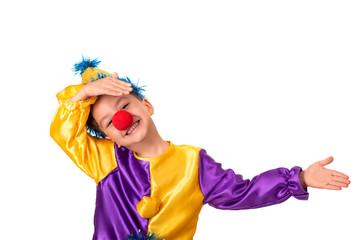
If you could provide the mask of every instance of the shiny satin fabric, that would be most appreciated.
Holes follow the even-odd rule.
[[[185,240],[192,239],[195,233],[199,214],[203,205],[207,203],[216,208],[230,210],[248,209],[262,207],[280,203],[293,196],[299,199],[307,200],[308,194],[302,187],[298,175],[301,169],[297,167],[293,167],[290,171],[284,168],[273,169],[263,173],[250,180],[244,180],[241,175],[235,173],[231,169],[225,170],[207,154],[205,150],[195,147],[182,145],[178,146],[171,143],[167,151],[158,157],[149,159],[139,157],[134,153],[123,147],[119,149],[115,147],[118,168],[112,172],[98,184],[98,189],[95,219],[95,230],[94,239],[121,239],[127,233],[131,233],[138,229],[144,232],[159,234],[168,240]],[[145,204],[150,203],[147,210],[138,210],[139,203]],[[147,200],[143,202],[145,195]]]
[[[69,156],[79,168],[97,182],[97,195],[94,222],[95,230],[93,239],[123,239],[126,234],[130,234],[138,231],[151,232],[162,235],[168,240],[184,240],[192,239],[195,232],[199,214],[203,204],[207,203],[214,207],[221,209],[231,209],[235,210],[262,207],[283,202],[292,196],[304,200],[308,198],[307,190],[302,188],[299,178],[300,167],[295,167],[290,170],[283,168],[274,169],[261,174],[251,180],[243,179],[241,175],[235,173],[231,169],[225,170],[207,154],[205,150],[196,147],[184,145],[179,146],[171,143],[166,152],[155,158],[148,159],[142,158],[124,147],[118,148],[112,141],[94,138],[88,135],[85,126],[91,105],[97,100],[95,98],[85,102],[67,103],[68,99],[84,85],[69,86],[57,95],[59,102],[59,106],[53,118],[50,130],[50,135]],[[143,201],[145,195],[150,198]]]
[[[88,101],[80,102],[67,103],[68,99],[80,90],[85,85],[75,85],[68,87],[59,93],[57,95],[59,106],[52,120],[50,130],[50,135],[54,140],[71,159],[77,166],[97,183],[111,172],[117,166],[114,151],[113,142],[109,140],[93,138],[87,134],[86,123],[90,110],[90,106],[96,101],[96,97]]]
[[[94,239],[124,239],[127,234],[136,233],[138,229],[143,232],[159,234],[166,239],[192,239],[196,229],[199,214],[203,204],[203,195],[200,189],[198,172],[199,154],[200,149],[192,146],[176,146],[171,143],[167,151],[158,157],[149,159],[139,157],[131,151],[123,147],[119,148],[115,147],[116,158],[118,163],[118,168],[113,171],[98,184],[95,218],[95,228]],[[138,203],[144,207],[139,212]]]
[[[125,148],[117,148],[115,145],[115,151],[118,167],[114,170],[98,184],[97,188],[96,205],[94,220],[94,225],[95,229],[93,237],[94,240],[113,239],[123,239],[129,234],[135,234],[140,230],[145,234],[148,230],[148,219],[141,217],[136,208],[137,203],[145,196],[150,196],[151,187],[150,178],[149,163],[145,161],[140,161],[134,157],[132,152]]]
[[[145,161],[149,161],[150,165],[151,193],[151,197],[159,200],[160,204],[159,212],[149,219],[148,231],[159,234],[166,239],[178,239],[180,240],[191,239],[195,233],[199,214],[203,204],[203,195],[200,189],[199,180],[199,154],[200,148],[184,145],[179,146],[170,143],[170,147],[161,155],[155,158],[148,159],[139,157],[135,154],[138,159]]]
[[[300,200],[308,200],[308,195],[307,190],[303,188],[300,182],[299,175],[301,167],[294,167],[290,170],[283,168],[279,168],[267,171],[255,177],[251,180],[247,179],[243,179],[242,175],[233,173],[235,172],[231,169],[226,170],[222,169],[221,164],[216,162],[202,149],[200,152],[200,160],[199,179],[202,192],[204,196],[204,204],[208,204],[218,209],[231,210],[249,209],[263,207],[283,202],[292,196]]]

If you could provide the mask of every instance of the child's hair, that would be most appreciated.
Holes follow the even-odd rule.
[[[73,70],[76,74],[80,74],[82,77],[82,83],[87,83],[95,81],[104,78],[113,76],[107,72],[97,68],[97,67],[100,62],[97,58],[91,61],[90,58],[86,58],[82,55],[82,61],[74,64]],[[101,131],[98,125],[95,120],[90,113],[87,123],[87,129],[88,133],[94,137],[105,138],[105,134]],[[130,94],[134,94],[141,99],[146,98],[143,94],[144,88],[146,86],[139,86],[139,84],[134,84],[128,77],[122,78],[118,77],[118,79],[125,82],[130,83],[133,90]]]
[[[86,124],[88,133],[93,136],[100,138],[105,138],[106,136],[106,134],[102,131],[101,131],[99,126],[98,124],[93,117],[91,112],[91,110]]]

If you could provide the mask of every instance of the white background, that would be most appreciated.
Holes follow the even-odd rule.
[[[360,5],[357,1],[121,1],[2,1],[0,6],[1,42],[0,46],[1,90],[0,98],[2,135],[0,177],[1,183],[0,212],[0,239],[92,239],[95,202],[95,183],[78,169],[49,136],[49,125],[58,104],[55,95],[66,86],[80,83],[80,77],[72,75],[71,66],[83,56],[98,57],[102,61],[99,67],[110,72],[117,71],[120,76],[126,76],[147,86],[146,95],[155,107],[155,122],[162,137],[176,144],[189,144],[203,147],[217,161],[248,178],[272,168],[299,166],[305,168],[314,162],[333,155],[335,160],[329,167],[347,173],[352,181],[350,187],[341,191],[310,189],[310,201],[300,201],[293,198],[282,204],[255,210],[224,211],[205,206],[200,215],[197,232],[194,239],[359,239],[359,219],[360,117],[359,111],[360,43]]]

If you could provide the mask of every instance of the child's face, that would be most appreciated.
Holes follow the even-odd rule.
[[[156,129],[151,117],[154,111],[150,102],[145,99],[141,100],[130,94],[131,95],[113,96],[103,95],[98,97],[98,99],[92,107],[92,115],[102,131],[106,134],[107,138],[111,139],[119,145],[129,148],[135,144],[139,143],[146,138],[150,137],[154,129]],[[112,123],[112,118],[115,113],[121,110],[125,110],[133,116],[133,124],[128,129],[121,131],[117,130]],[[136,124],[137,124],[136,128],[130,132],[129,130]]]

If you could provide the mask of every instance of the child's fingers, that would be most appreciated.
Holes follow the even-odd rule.
[[[126,85],[113,84],[114,87],[118,89],[122,89],[124,91],[132,91],[132,88],[130,84],[130,86]]]
[[[115,72],[110,79],[114,80],[115,82],[130,86],[131,86],[131,84],[127,82],[123,81],[118,78],[118,74]]]
[[[332,181],[333,181],[341,183],[348,184],[346,185],[350,184],[350,181],[348,179],[340,177],[334,176],[332,177]]]
[[[124,91],[120,90],[121,91],[111,88],[106,87],[103,89],[103,93],[101,94],[105,95],[118,96],[125,94],[129,94],[129,92],[128,91]]]
[[[118,78],[118,75],[115,71],[112,76],[112,78],[116,78],[114,79]]]
[[[117,79],[109,78],[110,77],[102,79],[102,83],[101,84],[104,88],[108,88],[119,92],[128,92],[132,91],[131,84],[126,83]]]
[[[121,85],[123,84],[117,84],[113,82],[108,82],[106,86],[111,89],[116,90],[114,91],[124,92],[128,91],[128,92],[132,91],[132,90],[131,86]]]
[[[123,81],[116,78],[117,79],[111,78],[109,78],[109,83],[110,83],[116,86],[128,89],[131,88],[131,84]]]
[[[107,89],[107,93],[104,93],[108,95],[113,95],[115,96],[120,94],[130,94],[130,93],[132,90],[132,88],[126,87],[122,85],[119,86],[109,82],[109,83],[103,86],[105,90],[106,89]]]
[[[322,160],[318,162],[322,165],[320,166],[324,166],[330,164],[332,161],[333,163],[334,158],[331,156],[323,160]]]
[[[323,188],[330,190],[341,190],[341,187],[340,186],[336,186],[328,184],[329,185],[327,185]]]
[[[335,181],[331,181],[329,184],[333,186],[340,187],[346,187],[344,188],[348,187],[348,184]]]
[[[349,179],[349,178],[346,174],[333,170],[332,173],[333,176],[336,176],[344,178]]]

